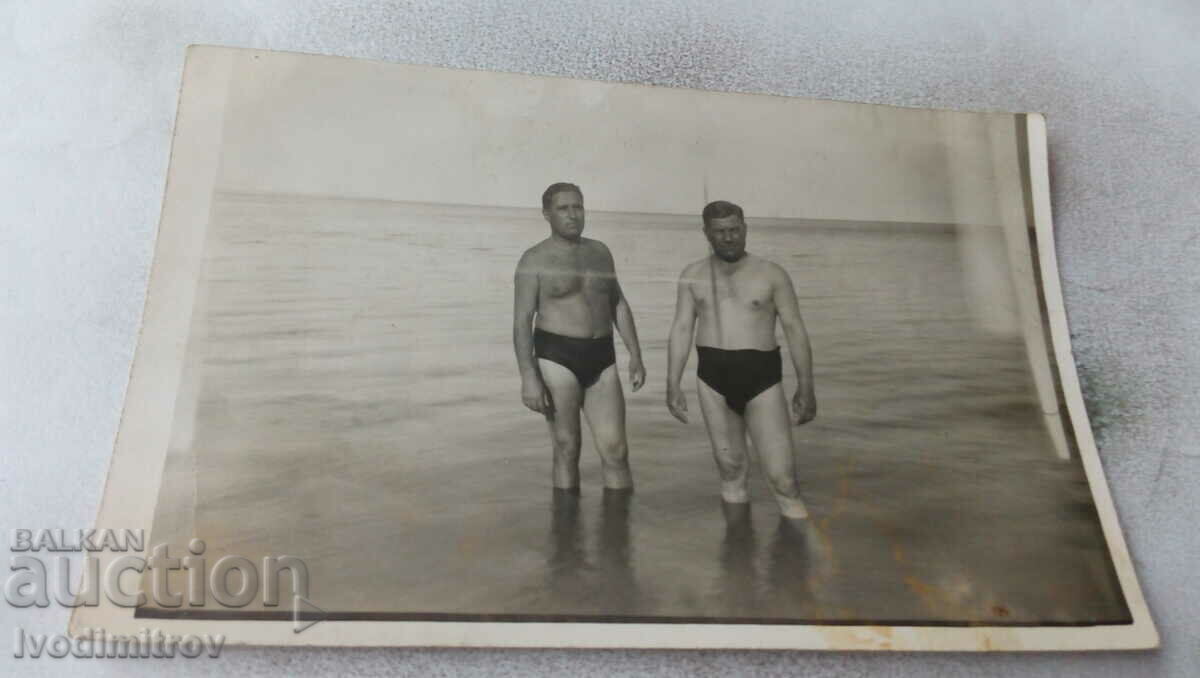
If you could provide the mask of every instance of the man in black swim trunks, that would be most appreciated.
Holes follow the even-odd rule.
[[[550,227],[550,236],[524,252],[516,270],[513,339],[522,381],[522,400],[526,407],[546,416],[553,443],[553,484],[556,489],[578,491],[581,441],[580,411],[586,418],[602,462],[605,487],[612,490],[632,488],[625,427],[625,404],[615,359],[612,333],[614,324],[630,355],[629,374],[634,392],[644,384],[645,374],[632,313],[617,280],[612,254],[602,242],[582,237],[585,217],[581,190],[572,183],[556,183],[547,188],[542,198],[544,216]]]
[[[808,517],[796,480],[790,424],[801,425],[816,417],[811,350],[791,279],[781,266],[746,252],[746,226],[742,209],[731,202],[715,201],[703,209],[704,232],[712,248],[712,255],[686,266],[678,283],[676,312],[669,339],[668,408],[678,420],[687,423],[687,402],[680,385],[694,331],[698,357],[698,389],[701,408],[722,482],[721,497],[728,503],[748,503],[746,433],[753,441],[782,514],[796,520]],[[776,335],[776,319],[782,325],[799,384],[792,401],[790,419],[781,381],[781,357]]]

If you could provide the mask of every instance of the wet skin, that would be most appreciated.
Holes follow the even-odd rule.
[[[578,463],[581,446],[581,412],[587,421],[603,463],[605,487],[617,489],[632,487],[625,427],[625,403],[616,364],[604,370],[594,384],[584,388],[571,370],[554,362],[533,356],[532,328],[573,338],[602,338],[611,336],[615,326],[630,354],[629,377],[635,392],[644,384],[645,374],[632,313],[620,287],[611,253],[603,242],[583,237],[585,218],[582,195],[568,190],[554,194],[542,214],[550,226],[551,236],[524,252],[515,274],[514,343],[521,375],[521,400],[526,407],[545,416],[554,448],[552,477],[555,488],[579,487]]]
[[[723,500],[738,503],[748,501],[747,484],[748,457],[746,435],[755,443],[782,514],[790,519],[807,517],[795,478],[796,468],[790,426],[809,422],[817,415],[812,375],[811,350],[790,277],[780,266],[746,251],[747,226],[739,216],[712,219],[703,230],[714,254],[686,266],[679,279],[676,312],[670,335],[667,405],[672,415],[687,424],[687,401],[680,384],[693,336],[696,345],[728,350],[748,349],[771,350],[777,347],[775,335],[777,321],[783,328],[799,385],[792,399],[790,415],[781,384],[776,384],[751,399],[743,416],[730,409],[723,396],[701,381],[696,384],[703,414],[720,476]]]

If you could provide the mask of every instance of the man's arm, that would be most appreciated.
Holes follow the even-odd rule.
[[[646,375],[633,315],[630,307],[617,278],[615,270],[615,263],[610,253],[605,246],[605,251],[612,269],[615,301],[613,311],[613,317],[615,326],[630,355],[629,371],[631,384],[633,391],[639,390],[644,383]]]
[[[687,268],[681,275],[677,288],[677,298],[675,314],[669,336],[668,356],[667,405],[672,415],[685,424],[688,420],[686,398],[681,387],[682,376],[690,353],[696,319],[696,310],[695,301],[687,279]]]
[[[797,299],[791,278],[783,268],[777,266],[773,281],[773,298],[784,332],[799,384],[792,403],[792,419],[794,424],[799,425],[812,420],[816,416],[817,406],[815,394],[811,345],[799,309]]]
[[[516,269],[514,284],[515,292],[513,322],[513,341],[522,383],[522,401],[530,410],[549,415],[552,411],[552,406],[548,392],[538,371],[534,354],[532,325],[537,310],[538,294],[538,275],[530,253],[526,252],[522,257]]]

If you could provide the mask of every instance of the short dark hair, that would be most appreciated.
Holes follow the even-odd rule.
[[[557,182],[550,185],[544,192],[542,196],[542,203],[543,209],[549,209],[553,196],[561,192],[565,192],[569,191],[577,193],[582,199],[583,195],[581,190],[577,185],[567,182]]]
[[[744,223],[744,214],[742,208],[738,205],[727,201],[717,200],[706,205],[702,213],[702,219],[706,229],[710,224],[711,220],[729,217],[736,216]]]

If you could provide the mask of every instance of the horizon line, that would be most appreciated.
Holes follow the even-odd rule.
[[[529,211],[541,212],[541,208],[535,205],[527,207],[503,205],[487,205],[471,203],[455,203],[397,199],[380,197],[280,191],[260,191],[225,188],[214,188],[213,194],[227,194],[249,196],[274,196],[346,201],[358,201],[435,207]],[[1003,224],[989,223],[855,219],[820,217],[791,217],[747,216],[746,222],[792,222],[796,221],[812,223],[859,225],[911,226],[915,225],[934,227],[1004,228]],[[700,220],[700,213],[692,214],[662,211],[625,211],[605,209],[588,209],[599,214],[663,216]]]

